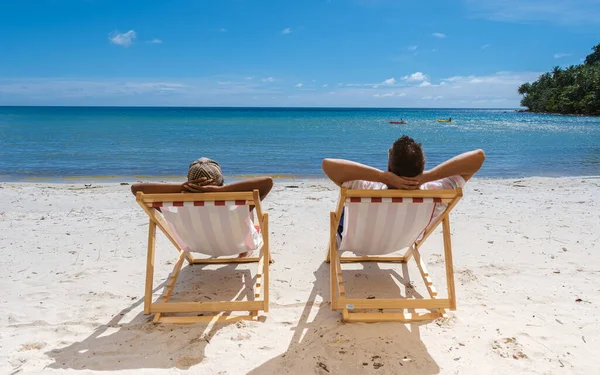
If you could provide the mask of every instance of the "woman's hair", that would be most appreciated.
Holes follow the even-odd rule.
[[[204,177],[214,182],[214,185],[221,186],[224,184],[224,181],[221,168],[217,162],[207,158],[203,157],[195,161],[190,164],[188,172],[188,181],[198,179]]]

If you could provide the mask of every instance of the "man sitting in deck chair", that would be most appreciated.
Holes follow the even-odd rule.
[[[449,217],[450,211],[462,197],[462,186],[480,169],[485,157],[482,150],[471,151],[457,156],[428,171],[424,171],[425,159],[421,146],[408,136],[403,136],[389,149],[388,170],[383,171],[361,164],[345,160],[325,159],[322,164],[323,170],[341,189],[340,199],[336,211],[330,213],[330,243],[327,259],[330,263],[331,310],[342,310],[342,321],[401,321],[406,322],[434,319],[445,316],[445,309],[455,310],[456,306],[453,272]],[[430,299],[413,299],[408,297],[397,299],[376,299],[352,298],[345,291],[341,262],[407,262],[411,257],[415,259],[429,295]],[[440,223],[442,223],[448,298],[439,298],[419,251],[420,246]],[[409,249],[401,256],[379,256],[393,253],[405,248]],[[356,253],[357,257],[341,257],[344,250]],[[412,310],[412,312],[383,312],[389,310]],[[386,189],[397,189],[413,191],[376,191]],[[420,191],[419,189],[440,191]],[[379,313],[369,312],[379,309]]]
[[[388,152],[388,171],[383,171],[363,164],[341,159],[324,159],[322,163],[322,169],[331,180],[339,186],[350,189],[363,190],[401,189],[410,190],[417,189],[428,190],[451,190],[463,187],[468,180],[480,169],[485,159],[485,154],[481,149],[463,153],[452,158],[430,170],[424,170],[426,160],[421,144],[405,135],[396,140]],[[437,203],[432,222],[444,212],[446,205]],[[338,229],[338,235],[342,237],[344,220],[343,212]]]
[[[132,185],[131,190],[134,195],[138,192],[142,192],[145,194],[154,194],[177,193],[185,192],[192,193],[227,192],[244,192],[258,190],[262,201],[265,198],[273,187],[273,181],[271,177],[260,177],[236,182],[231,184],[225,185],[220,165],[215,161],[203,157],[190,164],[188,172],[188,181],[184,183],[140,183]],[[252,252],[244,252],[239,255],[240,258],[249,256]]]

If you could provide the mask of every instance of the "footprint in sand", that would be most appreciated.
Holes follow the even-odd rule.
[[[461,284],[465,284],[477,280],[477,277],[472,270],[468,269],[464,269],[464,270],[459,271],[459,280]]]
[[[46,346],[46,343],[38,342],[34,342],[32,343],[28,343],[22,344],[20,348],[17,350],[20,352],[32,350],[40,350]]]
[[[494,340],[492,344],[492,349],[499,355],[504,358],[512,358],[517,360],[520,359],[524,359],[528,358],[526,354],[522,351],[522,347],[515,337],[507,337],[498,340]]]
[[[238,335],[231,338],[232,341],[240,341],[247,340],[251,338],[250,334],[244,333],[239,333]]]

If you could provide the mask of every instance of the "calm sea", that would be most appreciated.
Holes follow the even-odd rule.
[[[527,114],[506,110],[457,109],[345,109],[245,108],[179,108],[27,107],[0,107],[0,181],[7,181],[34,178],[55,178],[86,176],[184,176],[190,162],[202,156],[218,160],[227,176],[263,174],[278,175],[321,176],[320,164],[323,157],[347,158],[382,168],[387,166],[387,150],[396,138],[404,134],[412,136],[423,144],[430,167],[458,153],[482,147],[487,155],[487,160],[479,175],[489,177],[600,175],[600,118]],[[452,116],[454,123],[438,123],[434,120]],[[407,120],[407,125],[390,125],[388,121]]]

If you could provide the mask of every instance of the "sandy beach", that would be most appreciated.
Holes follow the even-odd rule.
[[[451,216],[458,308],[446,318],[423,324],[377,323],[341,323],[339,312],[332,312],[329,305],[328,270],[324,260],[329,228],[329,212],[334,208],[338,192],[332,183],[324,180],[278,181],[263,206],[269,212],[272,252],[270,310],[261,321],[224,324],[155,325],[142,313],[148,220],[126,186],[118,183],[70,184],[46,183],[0,183],[0,265],[5,271],[0,283],[0,374],[116,372],[134,374],[267,374],[278,373],[303,374],[471,374],[592,374],[597,372],[600,341],[600,319],[597,308],[600,298],[600,204],[593,198],[600,196],[600,177],[576,178],[475,179],[465,187],[465,196]],[[255,265],[184,267],[177,287],[179,295],[232,298],[248,291]],[[389,297],[405,291],[394,280],[419,276],[413,266],[367,264],[343,267],[347,288],[358,296]],[[441,237],[439,230],[422,249],[442,296],[445,288]],[[154,295],[158,296],[177,253],[162,235],[158,238]],[[417,283],[417,293],[426,291]]]

